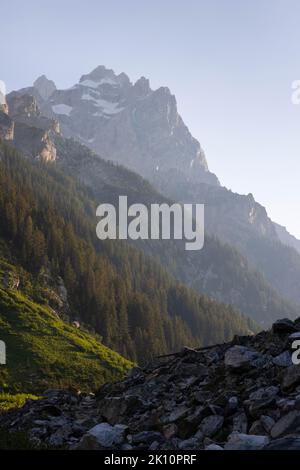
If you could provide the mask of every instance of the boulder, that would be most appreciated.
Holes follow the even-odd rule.
[[[280,450],[286,451],[295,450],[300,450],[300,438],[296,437],[283,437],[285,438],[276,439],[270,442],[264,449],[265,450],[275,451]]]
[[[300,367],[297,365],[293,365],[289,367],[288,368],[283,375],[282,381],[281,385],[283,390],[287,390],[300,384]]]
[[[225,450],[260,450],[264,448],[269,443],[269,439],[267,436],[253,435],[244,434],[238,433],[232,433],[229,437],[227,442],[225,445]]]
[[[272,417],[264,415],[263,414],[260,418],[260,422],[262,426],[267,433],[271,433],[270,432],[275,423],[274,419]]]
[[[292,365],[291,353],[289,351],[285,351],[273,358],[273,364],[274,364],[280,367],[288,367]]]
[[[189,411],[189,409],[185,406],[177,406],[179,407],[175,407],[173,411],[167,415],[162,417],[161,420],[161,421],[163,424],[167,424],[175,422],[187,416]]]
[[[125,435],[127,430],[127,426],[122,425],[118,424],[113,426],[107,423],[102,423],[97,425],[88,431],[82,438],[77,446],[77,450],[97,450],[115,448],[123,443],[125,439]]]
[[[257,366],[257,362],[262,356],[257,352],[244,346],[236,345],[227,350],[224,361],[226,367],[233,370],[242,370]]]
[[[205,418],[204,418],[199,427],[199,431],[205,436],[210,437],[214,436],[222,427],[224,420],[223,416],[216,415],[212,415]]]
[[[196,437],[192,438],[182,441],[178,444],[178,448],[181,450],[199,450],[200,446],[200,442]]]
[[[151,443],[155,441],[157,442],[161,442],[165,440],[160,432],[150,431],[144,431],[137,434],[132,435],[131,439],[131,443],[135,444],[135,445],[143,443],[144,444],[153,444]]]
[[[293,410],[295,411],[290,411],[290,412],[279,419],[272,428],[271,431],[271,436],[275,439],[289,434],[300,433],[300,411],[299,411]]]
[[[204,450],[209,450],[214,451],[223,450],[223,449],[220,445],[216,444],[210,444],[204,448],[206,449]]]
[[[234,415],[233,420],[233,432],[242,433],[246,433],[248,428],[248,420],[246,415],[245,412],[241,411]]]

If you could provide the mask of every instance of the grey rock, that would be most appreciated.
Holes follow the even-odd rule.
[[[281,413],[286,413],[295,409],[296,405],[296,403],[294,399],[283,398],[277,401],[277,405],[280,410]]]
[[[228,401],[228,409],[231,411],[235,411],[238,407],[238,398],[235,396],[231,397],[230,397]]]
[[[271,430],[271,434],[272,438],[276,439],[280,437],[282,437],[286,435],[296,433],[300,433],[300,411],[292,411],[287,414],[283,416],[280,420],[275,423]]]
[[[150,444],[155,441],[160,442],[162,442],[164,439],[161,433],[159,432],[149,431],[145,431],[137,434],[132,435],[131,442],[136,445],[142,443],[151,445]]]
[[[42,75],[35,81],[33,86],[37,89],[41,97],[45,100],[49,99],[50,97],[56,89],[56,87],[53,81],[52,80],[48,80],[46,76]]]
[[[253,392],[249,395],[249,399],[253,401],[265,399],[275,398],[279,391],[279,387],[275,386],[270,386],[268,387],[262,387]]]
[[[270,432],[275,423],[275,421],[272,417],[264,415],[263,414],[260,418],[260,421],[263,427],[267,433],[271,433]]]
[[[189,411],[187,407],[185,406],[180,406],[176,408],[171,412],[171,413],[161,418],[161,421],[163,424],[167,424],[175,422],[187,416]]]
[[[97,425],[87,432],[82,438],[78,445],[78,450],[95,450],[99,449],[112,448],[120,445],[124,442],[127,426],[119,425],[112,426],[107,423],[102,423]]]
[[[291,355],[289,351],[285,351],[273,358],[273,363],[278,366],[281,367],[288,367],[293,364],[292,363]]]
[[[155,441],[154,441],[150,444],[149,448],[150,452],[151,450],[154,451],[155,451],[159,449],[161,444],[159,443],[161,442]]]
[[[295,409],[300,410],[300,394],[296,396],[294,400],[295,404]]]
[[[300,450],[300,438],[296,437],[283,437],[285,438],[276,439],[270,442],[264,449],[264,450],[268,450],[272,451],[277,450],[289,451],[292,450]]]
[[[0,109],[0,138],[6,141],[12,141],[14,138],[14,127],[15,125],[13,120],[4,112]]]
[[[262,424],[260,420],[255,420],[257,421],[254,421],[249,430],[249,434],[254,435],[265,435],[266,433],[265,429]]]
[[[178,432],[178,428],[176,424],[175,423],[171,423],[169,424],[164,426],[163,429],[163,434],[166,439],[169,439],[175,436],[176,436],[177,432]]]
[[[225,366],[231,369],[236,370],[246,369],[250,367],[255,367],[255,362],[262,356],[255,351],[243,346],[235,345],[226,352],[224,362],[225,362]]]
[[[265,412],[271,408],[275,408],[276,406],[276,401],[275,397],[269,396],[271,397],[268,397],[256,400],[252,403],[250,404],[249,408],[249,412],[252,417],[257,418],[261,416]]]
[[[279,388],[274,386],[269,387],[263,387],[252,393],[250,395],[248,400],[243,403],[247,405],[250,413],[254,417],[258,417],[262,415],[264,410],[270,408],[274,409],[276,406],[276,401],[278,398]]]
[[[297,365],[293,365],[289,367],[288,367],[286,371],[284,373],[282,381],[282,386],[283,390],[287,390],[291,388],[291,387],[295,387],[296,385],[300,384],[300,367]]]
[[[264,448],[269,442],[269,438],[267,436],[251,435],[246,434],[232,433],[229,437],[227,442],[225,445],[225,450],[260,450]]]
[[[289,335],[289,339],[290,341],[299,340],[300,338],[300,331],[293,333]]]
[[[213,415],[212,415],[205,418],[204,418],[199,427],[199,431],[205,436],[211,437],[215,435],[222,427],[224,420],[223,416]]]
[[[211,395],[209,391],[201,390],[195,392],[194,397],[195,401],[201,404],[207,403],[208,400],[210,396]]]
[[[233,432],[242,433],[246,433],[248,428],[248,420],[246,415],[244,411],[237,413],[233,418]]]
[[[192,438],[182,441],[178,444],[178,448],[181,450],[195,450],[199,449],[200,443],[198,439],[196,438]]]
[[[216,444],[210,444],[204,448],[206,449],[204,450],[208,450],[209,452],[209,450],[214,451],[224,450],[220,445]]]

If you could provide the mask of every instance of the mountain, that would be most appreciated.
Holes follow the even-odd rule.
[[[150,88],[149,81],[142,77],[133,85],[125,73],[118,75],[103,66],[99,66],[89,74],[82,76],[78,84],[67,90],[53,90],[52,94],[45,99],[45,94],[41,89],[40,82],[45,79],[39,78],[33,87],[20,91],[20,93],[28,93],[35,96],[43,115],[59,120],[64,137],[73,137],[89,147],[104,158],[115,161],[139,173],[149,179],[156,171],[166,171],[175,168],[189,178],[195,181],[205,181],[214,184],[219,184],[216,176],[209,172],[204,153],[198,141],[193,138],[178,113],[175,98],[165,86],[154,91]]]
[[[4,431],[25,432],[29,441],[54,445],[76,450],[147,450],[151,452],[213,450],[300,450],[299,403],[300,367],[292,364],[290,343],[300,335],[300,320],[293,322],[285,319],[275,323],[270,331],[264,331],[255,336],[235,337],[231,342],[200,349],[185,349],[177,353],[159,359],[143,368],[134,368],[123,381],[102,386],[89,401],[89,407],[84,407],[85,400],[80,396],[65,390],[50,392],[44,398],[26,403],[24,407],[0,417],[0,425]],[[54,423],[58,414],[62,426],[58,429]],[[83,418],[78,424],[78,412]]]
[[[283,237],[282,229],[278,235],[278,226],[269,218],[265,208],[256,202],[252,194],[246,196],[237,194],[222,187],[216,187],[206,184],[195,184],[173,173],[171,177],[167,178],[163,175],[158,176],[153,184],[171,199],[191,203],[201,202],[205,204],[205,227],[208,234],[214,234],[222,241],[236,248],[248,261],[250,266],[261,272],[270,285],[282,296],[297,304],[300,303],[299,281],[300,277],[300,253],[296,251],[297,241],[291,237]]]
[[[42,99],[47,100],[53,93],[56,89],[55,83],[52,81],[47,79],[46,75],[41,75],[34,83],[34,88],[38,90],[39,94],[42,98]]]
[[[216,235],[223,243],[227,243],[236,248],[249,262],[253,269],[258,270],[279,294],[294,303],[300,304],[300,293],[298,288],[300,276],[300,253],[295,251],[300,244],[285,234],[270,219],[265,208],[255,201],[252,195],[245,196],[234,193],[221,186],[216,176],[209,171],[204,153],[199,143],[190,133],[177,111],[176,99],[165,86],[153,91],[144,76],[133,85],[125,73],[118,75],[103,66],[99,66],[90,73],[82,76],[78,84],[67,90],[58,90],[51,85],[52,92],[46,98],[39,85],[19,90],[18,94],[30,93],[35,97],[43,114],[52,119],[59,121],[63,135],[72,137],[92,149],[96,154],[130,168],[144,177],[163,195],[174,201],[202,203],[206,204],[206,230],[208,234]],[[47,80],[44,76],[38,80],[38,84]]]
[[[178,280],[201,294],[206,294],[217,300],[234,306],[261,325],[269,325],[276,319],[283,315],[295,317],[299,309],[283,299],[270,287],[262,276],[234,249],[211,236],[206,236],[205,248],[198,252],[186,252],[183,241],[134,241],[134,246],[152,258]],[[41,160],[60,168],[66,174],[80,180],[91,192],[95,205],[102,201],[117,205],[120,193],[127,195],[129,204],[137,202],[146,204],[170,202],[141,177],[124,168],[105,161],[84,146],[72,139],[65,139],[61,134],[57,122],[42,116],[34,96],[13,93],[9,98],[10,115],[16,119],[15,126],[28,130],[20,134],[23,138],[15,140],[11,143],[29,158]],[[32,142],[39,131],[43,137],[45,132],[51,140],[51,145],[55,150],[55,160],[45,157],[44,147],[48,139],[42,138],[40,153],[38,147],[31,148]],[[31,125],[40,126],[40,131]]]
[[[43,270],[63,280],[70,309],[67,317],[91,326],[102,338],[104,344],[129,358],[143,362],[158,354],[166,353],[184,345],[207,344],[229,339],[238,332],[248,332],[256,329],[255,324],[230,307],[212,300],[189,289],[176,281],[165,272],[161,266],[145,256],[138,250],[121,241],[101,241],[96,238],[95,223],[96,204],[87,190],[72,178],[66,176],[53,165],[23,158],[11,148],[2,144],[0,148],[0,215],[3,222],[0,231],[0,237],[11,246],[12,252],[22,267],[38,278]]]
[[[299,254],[300,252],[300,240],[290,234],[286,228],[276,223],[274,223],[275,229],[277,234],[279,238],[282,243],[295,249]]]

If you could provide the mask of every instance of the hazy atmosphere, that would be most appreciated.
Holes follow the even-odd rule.
[[[0,450],[39,450],[19,454],[22,467],[27,458],[52,465],[73,460],[87,467],[89,451],[98,451],[97,463],[135,469],[148,464],[196,465],[203,469],[227,459],[242,468],[250,450],[260,463],[291,464],[290,455],[264,451],[300,450],[300,188],[300,54],[300,0],[57,0],[14,0],[1,3],[0,50],[1,54],[0,87]]]
[[[300,237],[300,220],[298,216],[300,193],[298,176],[300,172],[300,107],[291,104],[291,83],[300,77],[299,51],[300,35],[299,25],[300,5],[297,0],[256,0],[248,3],[236,0],[190,1],[184,3],[176,0],[142,2],[134,0],[127,2],[118,0],[110,4],[101,0],[73,1],[13,1],[1,5],[1,79],[5,81],[9,91],[30,85],[43,72],[61,88],[70,87],[85,73],[102,64],[118,73],[124,71],[133,82],[143,75],[149,78],[152,88],[167,85],[176,96],[180,113],[193,134],[200,142],[205,151],[210,169],[217,174],[223,185],[242,194],[253,193],[257,201],[266,206],[269,214],[277,222],[285,226],[296,236]]]

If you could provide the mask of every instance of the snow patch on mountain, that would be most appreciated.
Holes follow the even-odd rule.
[[[65,104],[58,104],[52,106],[52,110],[55,114],[62,115],[70,116],[70,112],[71,113],[73,109],[72,107]]]

